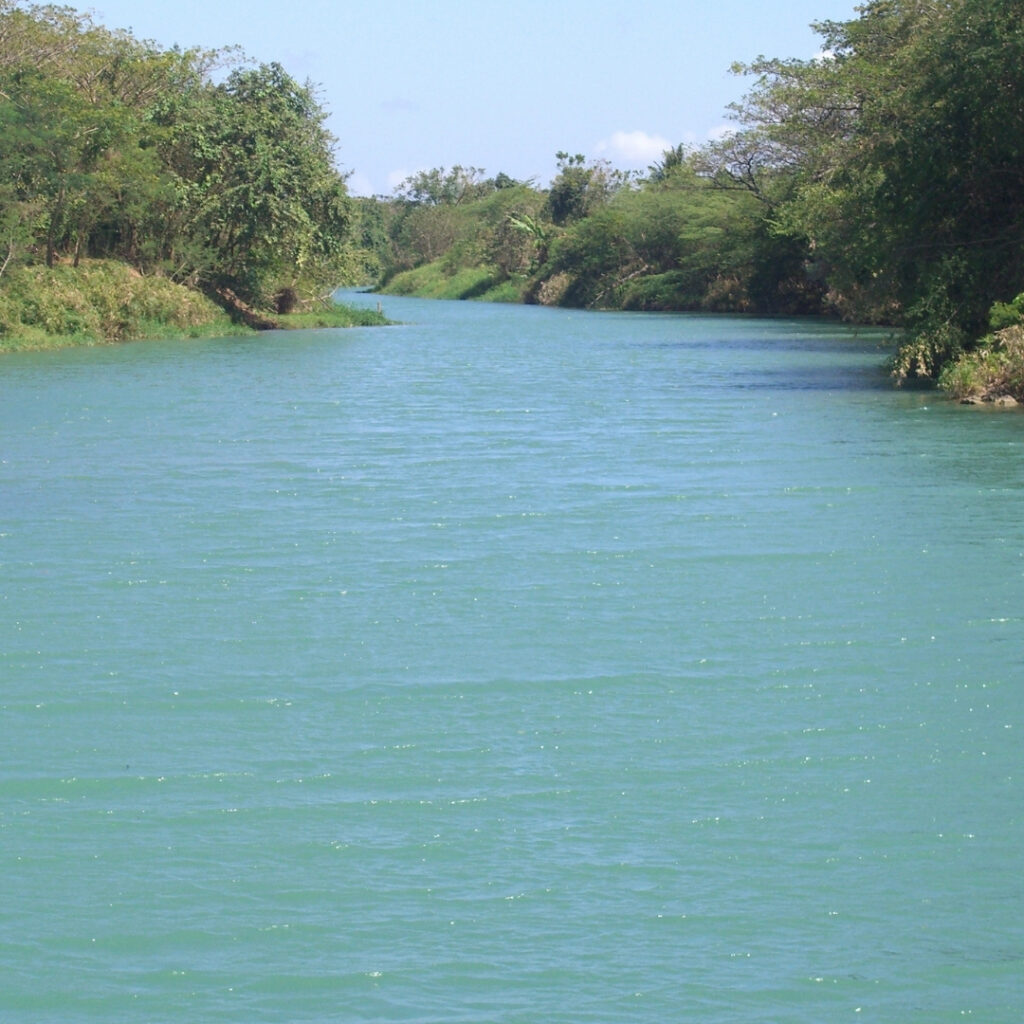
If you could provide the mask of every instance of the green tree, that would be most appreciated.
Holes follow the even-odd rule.
[[[712,154],[718,179],[747,188],[765,202],[775,229],[806,238],[813,261],[828,282],[833,303],[848,316],[904,323],[915,336],[897,362],[897,375],[932,375],[983,327],[992,301],[1016,294],[1024,283],[1024,106],[1024,4],[1016,0],[871,0],[852,21],[822,23],[823,57],[812,61],[759,60],[741,70],[758,76],[753,90],[736,112],[745,127]]]
[[[629,184],[630,174],[614,169],[608,161],[600,160],[588,163],[584,155],[561,151],[556,154],[558,173],[551,183],[547,200],[547,211],[553,223],[561,226],[584,218]]]
[[[277,64],[234,70],[222,86],[195,89],[160,113],[171,134],[166,154],[177,179],[185,233],[194,273],[220,290],[230,289],[246,302],[267,306],[279,289],[303,287],[312,293],[338,284],[354,270],[355,254],[349,243],[350,204],[342,175],[335,169],[331,151],[332,138],[323,126],[325,115],[309,86],[301,86]]]
[[[406,178],[395,190],[394,195],[397,200],[414,205],[437,206],[455,206],[464,204],[480,198],[494,190],[496,183],[484,179],[485,170],[476,167],[456,165],[449,170],[441,167],[419,172]]]
[[[17,201],[39,203],[45,210],[45,259],[52,267],[57,248],[68,234],[81,227],[88,212],[88,196],[95,183],[95,171],[101,159],[125,127],[116,110],[97,107],[81,95],[71,84],[34,69],[21,69],[8,75],[0,105],[0,157],[5,169],[5,176]]]
[[[142,265],[158,262],[170,227],[174,223],[171,178],[157,151],[159,129],[153,117],[154,105],[175,94],[186,80],[199,80],[212,65],[211,55],[193,51],[162,51],[127,34],[94,26],[89,18],[64,7],[20,5],[0,0],[0,220],[7,225],[18,224],[18,241],[6,256],[28,258],[37,247],[51,266],[59,254],[114,256]]]
[[[664,151],[661,160],[649,166],[647,182],[651,184],[660,184],[665,182],[675,173],[687,165],[688,151],[686,145],[681,143]]]
[[[564,275],[569,278],[561,295],[563,304],[661,309],[710,308],[751,309],[755,304],[750,287],[755,268],[761,209],[750,195],[718,189],[698,174],[688,160],[674,167],[669,175],[638,190],[624,190],[584,218],[570,224],[552,244],[551,254],[543,273],[547,276]]]

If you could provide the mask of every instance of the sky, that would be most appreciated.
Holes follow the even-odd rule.
[[[853,19],[856,0],[698,0],[489,0],[163,0],[96,0],[89,5],[70,3],[92,13],[97,23],[161,45],[212,48],[238,44],[256,62],[278,61],[296,80],[313,83],[338,142],[336,155],[353,195],[387,194],[411,173],[435,167],[470,166],[547,186],[555,172],[557,150],[605,159],[621,169],[645,169],[672,145],[703,143],[728,127],[727,105],[742,98],[751,81],[729,73],[730,64],[765,56],[810,59],[820,51],[820,37],[809,28],[812,22]]]

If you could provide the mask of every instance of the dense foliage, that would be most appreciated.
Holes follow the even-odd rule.
[[[0,292],[19,266],[78,264],[91,257],[121,260],[145,275],[161,275],[203,290],[237,312],[275,308],[285,313],[351,279],[359,262],[352,243],[352,204],[332,156],[332,139],[324,126],[324,114],[310,86],[297,83],[277,64],[253,66],[233,51],[169,50],[99,26],[73,9],[0,0]]]
[[[677,147],[644,178],[612,168],[606,161],[587,162],[583,156],[558,153],[558,173],[547,190],[500,175],[488,180],[476,168],[474,192],[456,202],[441,190],[429,199],[412,178],[388,200],[362,201],[362,223],[373,223],[377,233],[363,242],[376,251],[386,290],[527,301],[600,308],[741,310],[774,313],[816,312],[820,308],[823,286],[806,275],[804,241],[770,227],[761,204],[748,191],[725,188],[700,170],[699,155]],[[441,168],[417,177],[440,180],[465,173],[457,166],[450,173]],[[434,279],[446,277],[464,284],[453,292]],[[435,268],[433,275],[421,269],[427,264]]]
[[[297,83],[277,64],[255,66],[233,51],[169,50],[102,27],[69,8],[0,0],[0,315],[30,314],[29,271],[104,258],[199,289],[252,323],[266,323],[266,311],[290,312],[346,281],[377,279],[386,289],[431,295],[609,308],[726,310],[765,313],[824,313],[901,328],[903,341],[893,365],[896,378],[943,379],[954,391],[987,394],[1019,376],[1010,365],[1023,350],[1012,330],[1024,320],[1016,298],[1024,289],[1024,0],[867,0],[853,20],[818,24],[823,52],[812,60],[757,59],[734,70],[754,79],[746,98],[732,108],[736,130],[702,149],[672,148],[643,176],[561,151],[556,175],[546,188],[461,164],[413,174],[388,198],[352,200],[334,164],[323,112],[311,87]]]
[[[755,79],[749,94],[732,111],[738,127],[728,137],[694,152],[676,146],[642,179],[560,152],[558,174],[546,191],[522,183],[503,205],[483,193],[470,193],[453,205],[441,192],[427,205],[421,190],[409,186],[381,205],[376,249],[386,281],[416,266],[417,278],[397,277],[390,288],[428,279],[421,267],[433,261],[437,275],[464,282],[467,295],[600,307],[833,313],[850,320],[897,325],[905,338],[893,365],[897,378],[937,378],[946,366],[980,344],[992,303],[1008,303],[1024,289],[1024,0],[869,0],[854,20],[818,24],[823,53],[810,61],[759,58],[734,70]]]
[[[226,312],[196,290],[183,287],[159,275],[144,277],[123,262],[83,260],[78,267],[62,262],[49,269],[45,264],[9,266],[0,287],[0,351],[46,347],[56,343],[74,344],[162,337],[195,337],[238,333],[240,328],[233,324]]]
[[[1024,8],[1019,0],[875,0],[861,8],[859,19],[818,25],[824,41],[823,57],[809,62],[760,60],[742,70],[759,76],[749,98],[736,110],[744,129],[714,152],[718,173],[759,193],[773,210],[771,222],[806,239],[816,267],[828,283],[831,303],[851,318],[893,321],[909,327],[913,337],[896,362],[898,375],[932,376],[984,329],[990,304],[1010,299],[1024,287]]]

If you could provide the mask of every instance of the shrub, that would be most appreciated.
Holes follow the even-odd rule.
[[[988,401],[1004,396],[1010,396],[1024,403],[1024,324],[1019,323],[998,331],[984,339],[975,350],[962,356],[944,369],[939,379],[939,386],[952,397],[962,401]]]
[[[1024,320],[1024,293],[1020,293],[1009,303],[998,302],[994,303],[989,314],[989,326],[994,332],[1020,323]]]
[[[962,356],[967,337],[965,332],[952,323],[945,323],[931,329],[922,331],[900,345],[891,365],[891,373],[899,386],[910,380],[934,380],[943,367],[956,361]]]
[[[230,321],[221,310],[201,294],[161,277],[144,277],[124,264],[111,261],[83,261],[79,267],[60,265],[54,267],[30,266],[15,268],[4,276],[0,299],[0,340],[3,348],[46,347],[62,344],[121,340],[186,333],[231,331]]]

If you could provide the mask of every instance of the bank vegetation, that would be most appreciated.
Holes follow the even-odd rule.
[[[615,309],[739,311],[762,314],[816,314],[893,327],[898,343],[891,369],[897,382],[940,382],[958,397],[991,398],[998,392],[1024,399],[1021,347],[1005,318],[1021,323],[1024,262],[1024,4],[1023,0],[869,0],[852,20],[820,22],[821,52],[811,60],[760,58],[733,68],[752,82],[746,97],[731,108],[735,130],[703,148],[674,147],[643,175],[628,174],[578,154],[558,153],[558,173],[547,188],[462,166],[415,174],[390,197],[360,201],[363,244],[375,254],[384,290],[456,298],[479,298]]]
[[[254,64],[236,50],[168,49],[101,26],[71,8],[0,0],[0,348],[148,336],[166,331],[221,332],[233,326],[266,327],[288,324],[288,315],[312,311],[340,323],[362,315],[330,312],[332,291],[359,276],[353,205],[333,157],[333,139],[324,127],[325,114],[311,85],[297,83],[279,64]]]
[[[340,283],[372,282],[393,293],[609,309],[722,311],[770,315],[826,315],[857,323],[891,325],[898,341],[891,367],[896,382],[936,382],[961,399],[1024,398],[1024,102],[1024,0],[868,0],[852,20],[820,22],[821,52],[809,61],[761,57],[733,68],[750,83],[746,96],[731,108],[734,130],[704,147],[674,146],[642,174],[560,151],[555,176],[546,186],[464,165],[421,171],[387,197],[350,198],[314,87],[295,81],[278,63],[254,64],[235,50],[165,49],[67,8],[0,0],[0,346],[283,325],[300,313],[326,323],[331,295]]]

